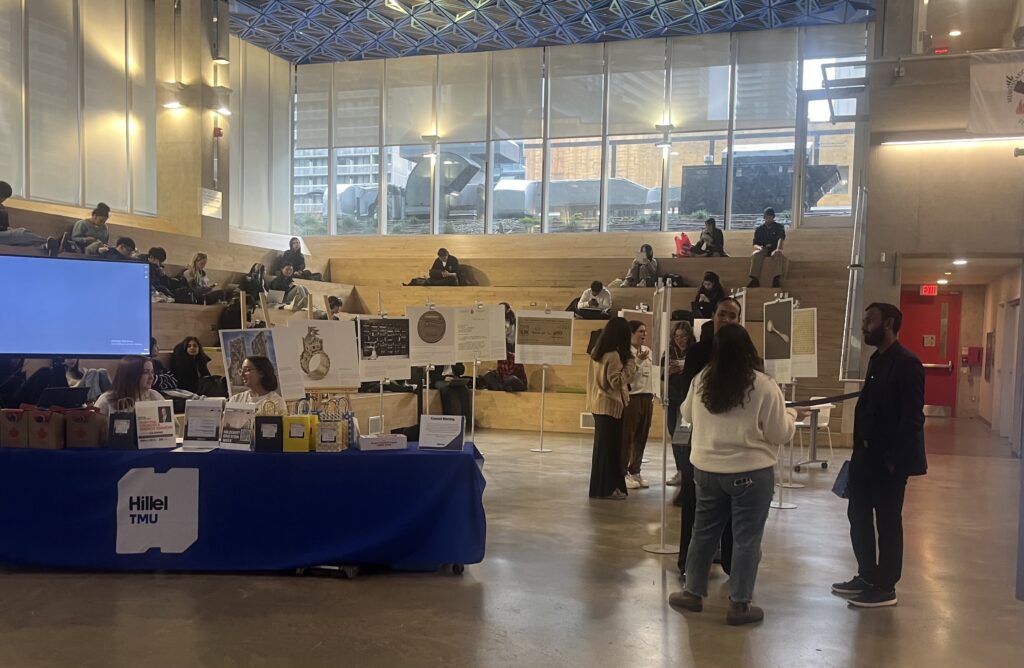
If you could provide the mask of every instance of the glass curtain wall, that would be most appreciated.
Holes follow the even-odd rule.
[[[16,196],[87,207],[103,200],[117,211],[153,214],[156,208],[155,173],[156,92],[153,3],[146,0],[130,0],[114,3],[83,3],[72,0],[33,0],[32,2],[0,2],[0,86],[6,93],[0,101],[0,170]]]
[[[785,225],[794,218],[793,184],[799,168],[815,172],[814,188],[800,194],[799,216],[849,215],[852,188],[854,124],[830,124],[819,74],[822,63],[842,63],[865,59],[867,27],[861,24],[457,54],[298,67],[297,127],[296,158],[296,180],[309,164],[299,165],[305,151],[333,151],[334,162],[322,168],[319,210],[333,209],[338,234],[506,233],[699,229],[708,216],[724,227],[749,228],[759,223],[764,208],[773,205]],[[316,77],[305,73],[317,67],[333,68],[332,95],[316,95]],[[314,123],[301,122],[318,114],[333,117],[333,136]],[[337,188],[333,204],[323,195],[330,181]],[[317,214],[302,210],[297,183],[295,216]],[[838,114],[857,102],[836,101]],[[383,226],[377,218],[382,206],[388,211]],[[330,112],[317,106],[329,98]]]

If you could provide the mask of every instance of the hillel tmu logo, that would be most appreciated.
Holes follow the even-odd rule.
[[[154,548],[165,554],[181,554],[198,540],[199,486],[199,468],[172,468],[163,473],[156,473],[152,467],[130,469],[118,480],[116,554],[142,554]]]

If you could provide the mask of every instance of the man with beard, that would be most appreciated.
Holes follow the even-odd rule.
[[[832,585],[833,593],[854,596],[848,601],[852,606],[868,608],[897,605],[895,586],[901,577],[903,545],[902,510],[908,476],[924,475],[927,470],[923,431],[924,371],[920,360],[896,340],[903,316],[895,305],[884,303],[873,303],[867,308],[863,324],[863,341],[876,349],[870,360],[864,385],[855,410],[854,447],[849,469],[848,512],[852,545],[858,564],[858,573],[852,580]]]

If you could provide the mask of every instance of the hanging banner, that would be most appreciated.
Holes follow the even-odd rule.
[[[572,365],[572,334],[574,313],[566,311],[549,312],[543,311],[522,311],[517,315],[515,354],[517,363],[528,364]]]
[[[980,134],[1024,134],[1024,59],[1019,52],[975,54],[971,56],[970,85],[971,93],[968,126],[968,132]]]
[[[500,305],[490,306],[479,305],[471,307],[459,307],[455,309],[457,360],[468,362],[473,360],[486,361],[500,361],[506,359],[506,349],[504,307]]]
[[[406,306],[406,315],[409,322],[410,344],[410,362],[412,366],[444,365],[455,364],[458,360],[456,346],[456,309],[452,307],[444,307]]]
[[[776,380],[780,384],[788,384],[792,382],[793,304],[793,299],[785,299],[774,302],[764,303],[764,338],[765,372]]]
[[[411,376],[410,359],[410,322],[408,318],[386,318],[368,317],[358,319],[359,353],[359,372],[361,381],[369,381],[385,379],[400,380],[407,379]]]
[[[793,309],[792,340],[792,377],[797,378],[817,378],[818,374],[817,353],[817,309],[813,308]]]

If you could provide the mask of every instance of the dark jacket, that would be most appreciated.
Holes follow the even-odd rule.
[[[705,245],[703,238],[693,247],[692,252],[695,254],[703,254],[714,251],[724,253],[724,235],[722,230],[716,227],[711,231],[712,239],[711,245]]]
[[[692,305],[693,311],[698,314],[703,318],[709,318],[713,315],[718,303],[726,296],[723,288],[719,284],[714,286],[709,290],[705,290],[702,284],[698,290],[697,296]],[[707,296],[708,301],[701,301],[699,297],[703,294]]]
[[[435,368],[429,372],[430,386],[435,387],[437,382],[444,380],[443,371],[447,365],[435,365]],[[461,363],[452,364],[452,374],[456,377],[462,377],[465,373],[465,366]]]
[[[713,322],[707,322],[702,327],[699,341],[691,345],[687,352],[682,372],[679,376],[678,382],[683,391],[680,399],[685,400],[693,380],[707,365],[711,358],[714,332]]]
[[[924,440],[924,394],[925,376],[922,364],[916,355],[896,341],[884,354],[874,353],[868,366],[868,377],[856,405],[854,431],[854,458],[863,458],[869,449],[880,454],[887,468],[896,475],[905,476],[923,475],[928,471]]]
[[[289,249],[283,253],[278,264],[279,268],[284,266],[286,264],[290,264],[297,273],[304,271],[306,266],[304,257],[301,250],[295,250]]]
[[[178,388],[198,393],[200,379],[211,375],[207,366],[210,359],[204,352],[200,352],[198,356],[193,357],[187,353],[183,342],[177,344],[173,350],[170,363],[170,370],[176,379]]]
[[[269,286],[269,290],[282,291],[286,292],[293,286],[294,277],[286,277],[282,275],[277,275],[271,282]]]
[[[459,274],[459,261],[455,256],[449,255],[446,263],[442,263],[439,257],[435,259],[430,269],[429,274],[430,278],[441,278],[441,272],[446,271],[455,274]]]

